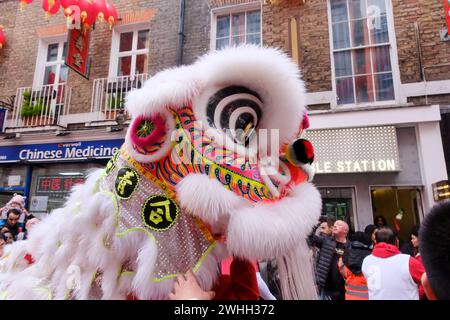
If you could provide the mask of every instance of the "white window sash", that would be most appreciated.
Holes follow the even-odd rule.
[[[334,98],[331,103],[331,109],[342,109],[348,107],[372,105],[387,105],[406,102],[406,98],[400,93],[400,73],[398,63],[397,47],[396,43],[392,5],[390,1],[385,0],[386,9],[386,13],[381,15],[381,17],[386,17],[387,19],[389,42],[380,43],[354,47],[350,25],[351,21],[363,20],[363,18],[359,19],[350,19],[348,0],[346,4],[348,19],[339,23],[347,22],[349,30],[350,47],[348,48],[334,49],[333,33],[332,26],[336,24],[332,22],[331,18],[332,14],[331,9],[331,0],[327,0],[328,14],[328,24],[330,28],[329,35],[332,81],[332,90]],[[355,77],[362,76],[354,74],[353,54],[351,58],[352,75],[337,77],[335,70],[335,64],[334,53],[348,51],[352,52],[359,49],[382,47],[383,46],[389,46],[389,54],[391,65],[391,71],[373,73],[373,57],[372,50],[370,50],[372,77],[373,94],[374,101],[376,98],[375,75],[382,74],[387,74],[391,73],[393,78],[394,100],[388,100],[368,102],[358,103],[356,101],[356,86]],[[354,103],[348,104],[338,104],[336,80],[344,78],[348,78],[353,77],[354,99]],[[368,30],[369,36],[370,38],[370,30]]]

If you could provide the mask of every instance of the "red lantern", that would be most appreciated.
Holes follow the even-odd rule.
[[[78,0],[77,4],[80,8],[80,12],[81,20],[83,24],[88,24],[89,26],[93,24],[97,18],[96,15],[95,9],[90,0]]]
[[[70,6],[72,5],[76,5],[77,1],[78,0],[60,0],[60,2],[61,6],[65,9]]]
[[[110,27],[111,30],[113,26],[116,23],[118,18],[116,9],[114,5],[107,2],[106,1],[107,15],[106,17]]]
[[[46,14],[47,19],[52,15],[56,14],[59,11],[60,7],[60,1],[58,0],[42,0],[41,5]]]
[[[107,14],[106,0],[94,0],[93,4],[92,4],[97,14],[97,17],[102,23],[105,19],[105,17]]]
[[[1,49],[6,45],[6,41],[5,36],[3,31],[3,27],[1,25],[0,28],[0,49]]]
[[[31,2],[34,0],[19,0],[20,4],[20,9],[23,10],[27,4],[33,3]]]

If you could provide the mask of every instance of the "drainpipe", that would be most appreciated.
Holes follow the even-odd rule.
[[[178,42],[176,56],[176,62],[177,66],[178,66],[182,65],[183,61],[183,48],[185,35],[184,32],[185,9],[185,0],[180,0],[180,9],[178,33]]]

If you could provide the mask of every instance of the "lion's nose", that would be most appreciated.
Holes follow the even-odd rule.
[[[286,159],[293,165],[299,167],[306,164],[311,164],[314,160],[314,149],[312,145],[308,140],[302,139],[297,139],[289,145],[286,154]]]

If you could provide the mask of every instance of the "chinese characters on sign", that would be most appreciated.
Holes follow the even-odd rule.
[[[38,179],[37,190],[36,190],[39,195],[51,193],[66,193],[70,191],[74,185],[84,183],[86,178],[83,176],[39,176]]]
[[[68,37],[68,53],[66,57],[66,65],[84,77],[88,79],[89,77],[89,60],[88,55],[90,34],[90,30],[83,31],[76,29],[70,29]]]

